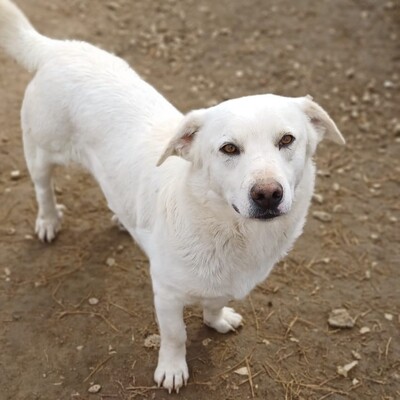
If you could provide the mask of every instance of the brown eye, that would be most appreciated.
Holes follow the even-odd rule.
[[[294,136],[290,135],[291,134],[287,134],[283,136],[279,142],[279,148],[286,147],[293,143],[295,139]]]
[[[237,146],[236,146],[233,144],[229,143],[220,148],[220,151],[228,155],[238,155],[240,152]]]

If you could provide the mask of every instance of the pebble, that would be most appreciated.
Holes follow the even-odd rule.
[[[312,200],[317,203],[320,204],[322,204],[324,200],[324,198],[322,194],[320,194],[314,193],[312,197]]]
[[[353,357],[357,360],[360,360],[361,358],[360,352],[359,354],[358,352],[353,350],[352,353]]]
[[[370,236],[371,239],[373,240],[377,240],[379,239],[379,235],[375,233],[371,233]]]
[[[355,70],[354,68],[350,68],[346,70],[345,74],[348,79],[352,79],[355,75]]]
[[[389,313],[385,313],[384,316],[386,320],[391,321],[393,320],[393,315]]]
[[[7,267],[5,267],[4,270],[6,276],[10,276],[11,274],[11,272],[9,268]]]
[[[242,376],[248,376],[249,374],[248,368],[246,367],[242,367],[238,369],[233,372],[235,373]]]
[[[333,183],[332,188],[335,192],[339,191],[340,189],[340,185],[337,183]]]
[[[355,386],[360,382],[358,379],[354,378],[352,381],[352,385]]]
[[[95,385],[90,386],[88,390],[89,393],[98,393],[101,389],[101,385],[97,384],[93,384]]]
[[[10,176],[12,180],[16,180],[20,179],[21,175],[21,174],[19,170],[13,170],[15,171],[11,171]]]
[[[384,88],[391,88],[395,87],[395,85],[392,81],[386,80],[383,84]]]
[[[351,328],[354,326],[355,322],[346,309],[340,308],[342,309],[338,309],[332,310],[332,311],[329,316],[328,323],[331,327],[338,328]]]
[[[347,364],[342,367],[343,366],[338,366],[337,369],[337,373],[342,376],[347,377],[349,371],[355,367],[358,363],[358,361],[353,361]]]
[[[116,263],[115,259],[110,257],[108,258],[107,258],[106,262],[107,266],[111,267],[115,265]]]
[[[120,8],[120,4],[119,4],[116,2],[108,2],[106,6],[107,6],[107,8],[113,11],[114,11]]]
[[[323,211],[314,211],[312,214],[312,215],[314,218],[323,222],[328,222],[332,221],[332,217],[331,214],[328,213]]]
[[[330,177],[331,173],[329,171],[325,170],[318,170],[317,173],[318,176],[325,177]]]
[[[79,351],[81,351],[82,350],[84,346],[82,345],[80,345],[75,348]]]
[[[156,334],[152,334],[147,337],[146,338],[144,342],[144,347],[149,348],[159,348],[161,340],[160,339],[160,335]]]
[[[202,343],[203,346],[207,347],[208,345],[212,340],[213,339],[207,338],[203,340]]]
[[[97,305],[99,303],[99,299],[95,298],[96,297],[92,297],[88,299],[89,304],[92,305]]]
[[[362,334],[365,334],[370,332],[371,331],[369,327],[363,326],[365,327],[363,327],[358,331]]]

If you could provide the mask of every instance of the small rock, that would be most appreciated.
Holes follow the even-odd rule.
[[[82,350],[84,346],[82,345],[80,345],[75,348],[79,351],[81,351]]]
[[[108,349],[109,354],[115,354],[116,352],[115,347],[114,349],[112,345],[110,345],[109,344]]]
[[[99,299],[95,298],[96,297],[92,297],[88,299],[89,304],[92,305],[97,305],[99,303]]]
[[[242,367],[238,369],[233,372],[235,373],[242,376],[248,376],[249,374],[248,368],[246,367]]]
[[[160,346],[160,335],[156,334],[152,334],[147,337],[144,342],[144,346],[147,348],[159,348]]]
[[[314,193],[312,197],[312,199],[315,203],[322,204],[324,200],[324,198],[322,194],[320,194]]]
[[[98,393],[101,389],[101,385],[97,384],[93,384],[95,385],[90,386],[88,390],[89,393]]]
[[[365,334],[370,332],[371,331],[369,327],[365,326],[363,327],[358,331],[362,334]]]
[[[353,68],[348,68],[350,69],[346,70],[345,74],[348,79],[352,79],[355,75],[355,69]]]
[[[333,183],[332,188],[335,192],[338,192],[340,189],[340,185],[337,183]]]
[[[203,346],[207,347],[208,345],[212,340],[213,339],[207,338],[203,340],[202,343]]]
[[[389,313],[385,313],[384,315],[386,320],[391,321],[393,320],[393,315]]]
[[[106,262],[107,266],[111,267],[115,265],[116,263],[115,259],[110,257],[108,258],[107,258]]]
[[[28,234],[23,237],[27,240],[33,240],[33,236],[29,234]]]
[[[358,379],[354,378],[352,381],[352,385],[355,386],[360,382]]]
[[[120,4],[119,4],[116,2],[108,2],[106,6],[107,6],[107,8],[113,11],[115,11],[120,8]]]
[[[354,361],[350,363],[349,363],[342,367],[343,366],[338,366],[337,369],[337,373],[342,376],[347,377],[349,371],[355,367],[358,363],[358,361]]]
[[[333,208],[333,212],[336,213],[341,212],[343,209],[343,205],[341,204],[336,204]]]
[[[361,358],[360,352],[359,354],[358,352],[353,350],[352,353],[353,357],[357,360],[360,360]]]
[[[317,173],[318,176],[325,177],[330,177],[331,173],[329,171],[325,170],[318,170]]]
[[[336,309],[331,312],[329,316],[328,322],[331,327],[338,328],[351,328],[354,326],[355,322],[346,309],[340,308],[342,309]]]
[[[12,318],[14,321],[18,321],[22,319],[22,314],[16,311],[12,312]]]
[[[372,240],[377,240],[379,239],[379,235],[376,233],[372,233],[371,232],[370,237]]]
[[[4,270],[4,272],[6,276],[10,276],[11,274],[11,272],[9,268],[7,267],[5,267]]]
[[[323,222],[328,222],[332,221],[332,217],[331,214],[328,213],[323,211],[314,211],[312,214],[314,218]]]
[[[271,343],[269,340],[265,339],[263,339],[262,342],[267,346],[269,346]]]
[[[391,88],[395,87],[395,85],[392,81],[386,80],[383,84],[384,88]]]
[[[10,176],[12,180],[16,180],[20,179],[21,175],[21,174],[19,170],[13,170],[15,171],[11,171]]]

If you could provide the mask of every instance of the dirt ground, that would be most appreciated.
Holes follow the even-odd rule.
[[[24,161],[19,124],[19,110],[29,74],[0,53],[0,399],[176,399],[355,399],[392,400],[400,398],[400,251],[399,244],[400,110],[399,41],[400,5],[399,1],[349,0],[261,0],[181,1],[21,0],[17,1],[40,31],[52,37],[85,39],[121,56],[183,111],[214,104],[225,99],[264,92],[293,96],[310,94],[331,113],[347,140],[345,149],[328,142],[321,144],[316,160],[319,169],[316,194],[304,233],[289,256],[275,268],[268,280],[256,288],[245,301],[233,305],[245,317],[245,324],[236,334],[221,335],[203,326],[199,308],[188,309],[185,317],[188,329],[188,362],[191,374],[190,384],[176,396],[154,388],[152,377],[158,349],[144,347],[146,337],[157,333],[147,259],[129,237],[112,226],[104,198],[92,178],[77,169],[58,170],[56,182],[58,198],[67,208],[62,231],[53,245],[40,244],[33,232],[36,209],[33,190]],[[353,328],[337,329],[328,326],[329,313],[336,308],[345,308],[356,321]],[[328,212],[332,221],[324,222],[312,216],[315,211]],[[338,373],[338,367],[357,361],[346,377]],[[87,392],[94,383],[102,386],[97,395]],[[250,377],[233,372],[248,365]],[[19,180],[10,178],[13,170],[20,170]]]

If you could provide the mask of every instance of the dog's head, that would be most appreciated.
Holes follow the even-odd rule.
[[[158,165],[162,164],[168,157],[174,155],[182,157],[193,164],[192,172],[206,180],[208,189],[226,202],[228,206],[244,217],[262,219],[270,219],[288,213],[291,208],[296,188],[300,181],[306,164],[314,153],[318,143],[325,137],[341,144],[345,143],[344,139],[335,124],[325,111],[309,97],[291,98],[272,95],[259,95],[230,100],[210,108],[190,112],[184,119],[175,137],[171,140],[159,161]]]

